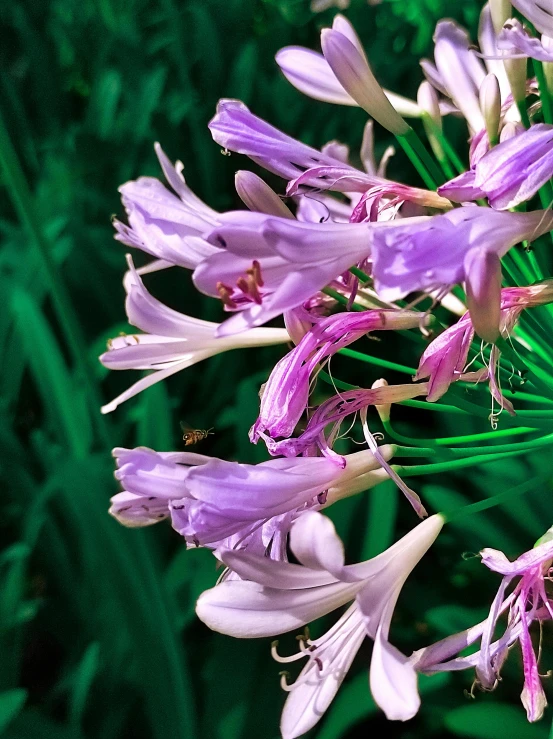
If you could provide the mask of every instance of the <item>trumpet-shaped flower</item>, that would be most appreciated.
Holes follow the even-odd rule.
[[[319,513],[307,510],[293,523],[289,545],[300,564],[277,562],[241,551],[220,551],[221,559],[243,579],[224,582],[201,594],[195,612],[212,630],[242,638],[266,637],[294,630],[352,601],[353,605],[324,637],[314,640],[304,637],[300,642],[300,653],[293,658],[278,658],[286,662],[304,657],[309,660],[296,682],[284,687],[291,693],[284,708],[281,726],[284,739],[295,739],[315,725],[329,706],[365,636],[375,640],[370,670],[370,686],[374,699],[390,719],[407,720],[417,713],[420,701],[417,690],[416,673],[409,660],[389,642],[388,636],[394,609],[405,580],[438,536],[443,524],[442,516],[434,515],[417,526],[390,548],[373,559],[354,565],[345,565],[343,545],[330,521]]]
[[[126,526],[147,526],[170,516],[173,527],[192,545],[218,546],[222,540],[244,531],[248,534],[275,518],[316,502],[324,503],[328,489],[333,487],[335,499],[350,494],[348,488],[356,479],[379,468],[380,464],[369,450],[347,455],[343,470],[325,458],[275,459],[255,465],[242,464],[185,452],[161,453],[142,447],[132,450],[118,448],[113,451],[117,464],[116,476],[125,490],[113,497],[110,513]],[[392,456],[394,449],[389,447],[382,451],[387,457]]]
[[[119,188],[127,214],[129,226],[115,219],[116,239],[129,246],[138,248],[168,263],[167,266],[176,265],[193,270],[201,260],[220,250],[202,239],[202,234],[216,225],[218,214],[199,199],[186,184],[182,174],[183,166],[181,162],[172,165],[158,143],[155,149],[166,178],[175,193],[170,192],[159,180],[151,177],[142,177],[135,181],[128,182]]]
[[[219,102],[216,114],[209,125],[214,140],[227,149],[247,156],[270,171],[290,180],[287,190],[288,195],[295,195],[300,189],[334,190],[340,192],[364,192],[378,186],[387,192],[396,194],[406,200],[441,209],[449,207],[449,202],[434,192],[408,186],[356,169],[335,156],[336,151],[319,151],[292,138],[251,113],[244,104],[236,100],[223,99]]]
[[[265,346],[289,342],[290,338],[286,329],[270,328],[251,329],[236,336],[221,338],[215,337],[220,325],[181,314],[158,301],[147,291],[133,264],[132,259],[128,256],[129,271],[124,282],[127,294],[126,309],[129,323],[144,332],[112,339],[108,343],[108,350],[99,359],[108,368],[118,370],[129,369],[154,370],[101,409],[105,413],[113,411],[118,405],[159,381],[216,354],[236,348]]]

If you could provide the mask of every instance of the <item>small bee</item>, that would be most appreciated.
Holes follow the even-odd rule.
[[[182,440],[185,442],[185,446],[193,445],[205,439],[210,435],[214,435],[213,427],[208,429],[193,429],[185,423],[181,421],[180,425],[183,432]]]

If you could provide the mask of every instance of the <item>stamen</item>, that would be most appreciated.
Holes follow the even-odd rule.
[[[237,304],[232,298],[233,289],[221,282],[217,282],[216,288],[222,302],[226,306],[231,309],[237,309]]]
[[[298,660],[303,658],[304,654],[301,652],[285,657],[280,655],[277,650],[278,646],[278,640],[274,640],[271,645],[271,655],[274,660],[280,663],[290,663]],[[286,673],[280,673],[281,675]]]

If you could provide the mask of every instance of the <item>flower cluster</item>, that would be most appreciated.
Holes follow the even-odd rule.
[[[549,379],[553,366],[540,319],[553,301],[553,284],[547,273],[546,240],[553,227],[553,17],[539,0],[512,0],[542,36],[534,35],[515,17],[509,3],[490,0],[481,13],[479,52],[464,29],[448,19],[437,23],[433,61],[422,60],[423,80],[416,102],[380,88],[354,27],[340,14],[321,35],[322,53],[299,47],[282,48],[275,59],[290,83],[315,100],[363,108],[369,115],[357,166],[351,163],[348,147],[333,140],[317,151],[273,127],[236,100],[221,100],[208,130],[225,152],[238,152],[285,181],[279,194],[254,172],[238,171],[234,186],[246,209],[219,213],[200,200],[185,183],[182,163],[172,164],[157,143],[156,150],[167,184],[147,176],[120,187],[127,223],[115,220],[116,240],[155,259],[137,269],[129,255],[125,282],[127,319],[139,332],[111,339],[101,361],[107,368],[151,370],[102,410],[108,412],[149,386],[204,359],[235,348],[289,344],[260,391],[260,413],[250,432],[251,443],[263,442],[273,459],[252,466],[185,451],[114,449],[121,491],[113,497],[110,513],[125,526],[146,526],[167,518],[189,547],[207,547],[226,568],[216,585],[198,598],[197,615],[213,630],[243,638],[273,636],[302,628],[312,620],[350,604],[323,637],[301,636],[298,654],[283,658],[273,644],[273,656],[278,662],[307,661],[294,683],[283,674],[282,687],[289,692],[282,718],[282,736],[291,739],[311,729],[329,706],[365,637],[373,641],[369,688],[388,719],[408,720],[418,711],[417,674],[475,667],[478,686],[493,690],[511,645],[520,642],[524,666],[523,702],[531,722],[541,717],[546,703],[529,629],[533,623],[553,618],[553,606],[545,588],[553,559],[551,536],[513,562],[493,549],[482,549],[483,564],[504,576],[486,621],[406,656],[390,640],[391,619],[404,582],[439,534],[448,516],[428,515],[419,495],[403,478],[463,467],[495,454],[507,456],[552,443],[552,434],[540,434],[539,412],[518,423],[517,406],[553,394]],[[325,511],[339,500],[367,490],[391,478],[421,520],[378,557],[346,566],[344,547]],[[478,393],[479,406],[494,429],[470,436],[421,441],[397,434],[390,422],[391,404],[410,403],[418,408],[443,409],[442,397],[466,415],[474,407],[459,390],[489,384],[489,395]],[[353,356],[370,365],[406,372],[404,367],[372,353],[346,349],[374,336],[382,344],[418,346],[418,367],[407,385],[380,380],[365,388],[333,380],[329,363],[336,354]],[[191,271],[196,290],[218,301],[228,316],[218,324],[181,314],[151,296],[142,278],[175,265]],[[393,134],[421,177],[421,188],[387,179],[385,166],[394,149],[375,162],[373,120]],[[464,117],[471,140],[466,171],[444,133],[444,116]],[[510,417],[503,435],[529,434],[513,444],[463,448],[463,444],[492,439],[502,410]],[[343,422],[360,423],[366,448],[345,454]],[[374,406],[388,440],[368,427],[369,406]],[[391,459],[427,455],[432,465],[391,464]],[[328,392],[314,405],[313,389],[323,377]],[[504,634],[494,641],[497,619],[508,612]],[[458,653],[480,639],[480,649],[467,657]],[[532,59],[537,78],[527,78],[528,57]],[[415,130],[426,131],[430,152]],[[275,319],[282,327],[264,326]]]

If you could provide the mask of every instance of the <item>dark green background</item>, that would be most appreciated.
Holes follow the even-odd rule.
[[[122,215],[116,187],[143,174],[160,175],[151,144],[158,139],[172,159],[182,158],[188,183],[213,207],[223,210],[238,206],[232,173],[250,164],[239,156],[223,157],[206,128],[219,97],[238,97],[271,123],[317,147],[336,137],[358,150],[365,113],[309,100],[293,89],[278,72],[273,55],[283,45],[302,44],[317,49],[319,28],[330,24],[334,11],[314,15],[305,0],[47,0],[0,4],[2,197],[0,208],[0,344],[2,348],[0,448],[2,491],[0,502],[0,734],[10,739],[153,739],[277,737],[281,702],[277,664],[269,656],[270,641],[241,642],[210,633],[193,615],[196,596],[216,581],[215,561],[207,551],[186,551],[181,540],[165,525],[143,531],[125,530],[107,515],[109,497],[118,490],[112,475],[111,446],[144,444],[162,450],[182,448],[179,421],[216,430],[201,449],[206,453],[253,463],[264,458],[263,448],[250,446],[246,433],[256,415],[259,386],[283,351],[282,347],[236,352],[211,359],[147,391],[104,419],[97,409],[137,378],[133,373],[109,373],[96,362],[108,338],[129,329],[124,319],[122,280],[125,248],[113,241],[110,215]],[[528,547],[551,523],[549,498],[537,494],[447,527],[404,590],[393,626],[394,641],[407,652],[483,618],[499,580],[465,553],[496,545],[513,557]],[[474,737],[485,739],[547,739],[550,715],[538,726],[527,726],[518,698],[521,687],[520,658],[514,650],[497,693],[468,701],[463,694],[473,679],[468,673],[422,680],[423,708],[409,724],[387,724],[370,699],[366,677],[371,645],[365,644],[331,710],[312,735],[325,739],[341,737]],[[375,6],[354,0],[347,14],[359,30],[378,78],[390,89],[414,98],[422,76],[417,59],[432,53],[431,35],[439,17],[453,14],[474,32],[481,4],[475,0],[389,0]],[[346,540],[349,560],[378,553],[414,523],[409,510],[385,484],[365,496],[340,504],[332,514]],[[416,483],[430,509],[437,510],[488,496],[540,469],[540,456]],[[223,317],[218,303],[196,294],[185,271],[171,270],[148,279],[152,292],[179,310],[215,321]],[[337,376],[369,387],[379,371],[339,360],[333,367]],[[432,414],[403,414],[404,430],[430,437],[437,427]],[[442,434],[488,429],[485,415],[469,423],[440,417]],[[419,184],[402,153],[390,165],[390,176]],[[417,361],[412,346],[381,350],[407,365]],[[449,133],[466,158],[463,126],[448,121]],[[546,625],[543,671],[552,666],[549,629]],[[387,132],[377,129],[377,151],[391,143]],[[295,648],[292,635],[280,643],[284,654]]]

